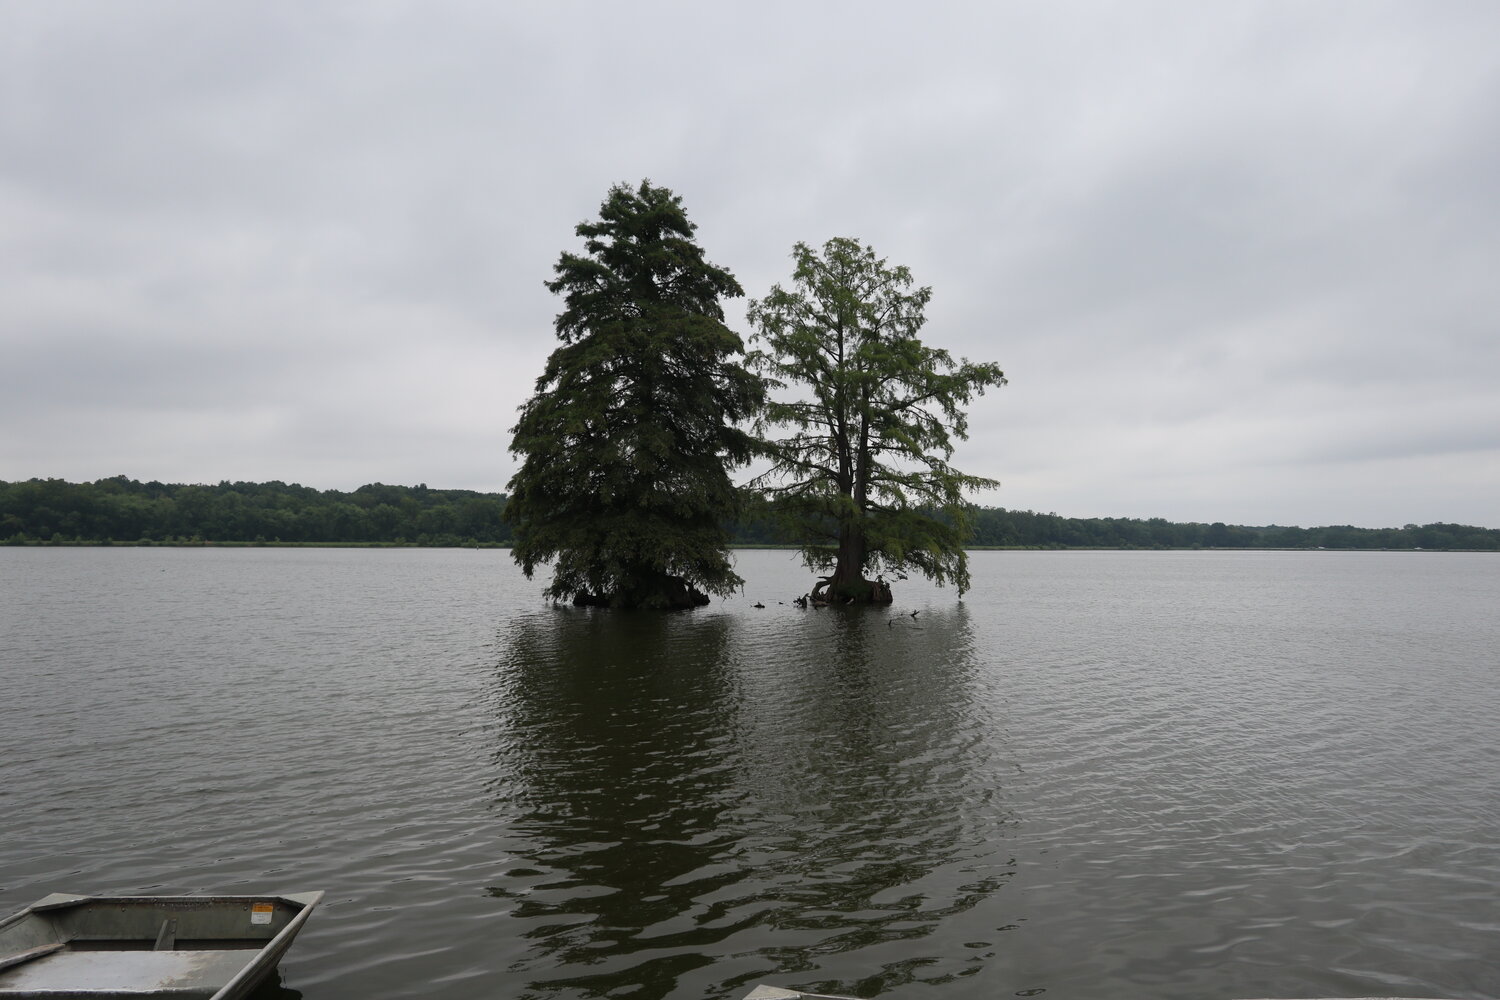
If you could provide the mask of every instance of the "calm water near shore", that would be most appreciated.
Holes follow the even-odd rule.
[[[673,616],[550,607],[500,550],[66,549],[0,549],[0,914],[52,892],[329,891],[263,1000],[727,998],[760,983],[902,999],[1040,996],[1070,1000],[1403,995],[1462,998],[1500,995],[1500,556],[1456,553],[1220,552],[977,552],[969,596],[906,580],[893,608],[800,610],[790,604],[812,581],[787,552],[741,551],[744,596]]]

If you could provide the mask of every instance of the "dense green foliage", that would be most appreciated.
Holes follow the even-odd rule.
[[[890,600],[889,591],[865,578],[873,570],[897,574],[914,569],[941,583],[952,581],[962,595],[969,582],[964,546],[971,530],[964,491],[998,485],[992,481],[964,474],[950,464],[954,439],[967,437],[965,405],[975,396],[1006,381],[998,365],[955,359],[919,340],[931,288],[915,288],[907,267],[892,267],[855,239],[829,240],[818,253],[803,243],[795,245],[792,289],[775,286],[767,297],[751,306],[749,319],[758,329],[751,364],[785,392],[768,402],[756,430],[781,435],[768,441],[774,465],[754,482],[786,519],[810,569],[833,569],[829,589],[834,597],[859,600]]]
[[[54,479],[0,484],[0,541],[181,542],[409,543],[422,545],[505,544],[511,535],[502,518],[506,497],[495,494],[371,484],[349,493],[282,483],[222,482],[215,486],[144,483],[121,476],[77,485]]]
[[[761,381],[742,366],[742,339],[725,325],[720,299],[744,294],[731,273],[706,261],[678,196],[644,181],[636,190],[616,185],[601,206],[599,220],[577,225],[586,253],[562,253],[548,288],[565,299],[555,324],[559,341],[514,429],[511,451],[523,460],[511,483],[506,518],[516,531],[513,555],[528,577],[543,563],[552,566],[551,597],[628,607],[678,607],[707,600],[701,592],[728,594],[742,583],[731,564],[727,523],[739,509],[739,495],[727,470],[750,459],[755,441],[735,424],[751,417],[764,397]]]
[[[144,483],[119,476],[90,483],[69,483],[58,479],[0,482],[0,542],[168,542],[172,541],[423,544],[428,545],[507,544],[510,536],[501,518],[505,495],[373,484],[348,493],[280,483],[221,482],[215,486]],[[1500,529],[1441,523],[1394,528],[1246,526],[1170,522],[1162,519],[1070,518],[1055,514],[981,507],[970,510],[974,546],[1037,548],[1226,548],[1457,549],[1500,551]],[[786,541],[775,520],[765,515],[735,522],[728,530],[736,545],[771,545]]]

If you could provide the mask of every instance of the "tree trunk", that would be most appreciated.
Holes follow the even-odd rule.
[[[857,595],[853,592],[862,588],[865,551],[864,532],[854,525],[845,524],[840,531],[839,547],[834,571],[830,584],[830,590],[835,598],[842,599]]]
[[[882,581],[871,581],[864,578],[863,573],[866,551],[866,541],[863,533],[858,527],[846,525],[841,531],[839,547],[833,576],[826,578],[826,600],[836,604],[859,603],[892,603],[891,589]],[[824,585],[820,583],[818,590],[823,591]]]

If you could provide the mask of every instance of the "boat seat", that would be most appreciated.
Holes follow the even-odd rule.
[[[247,954],[244,950],[155,951],[76,951],[65,949],[0,972],[0,990],[59,992],[105,991],[123,995],[153,995],[167,989],[186,990],[200,988],[204,996],[210,996],[245,966]]]

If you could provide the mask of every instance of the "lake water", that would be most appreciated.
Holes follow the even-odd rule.
[[[54,891],[156,893],[328,890],[328,896],[259,1000],[729,998],[760,982],[871,997],[1087,1000],[1398,995],[1500,997],[1500,556],[1461,553],[977,552],[967,597],[914,580],[898,584],[894,608],[799,610],[789,603],[812,582],[786,552],[740,552],[745,595],[694,612],[654,616],[550,607],[500,550],[0,549],[0,913]]]

